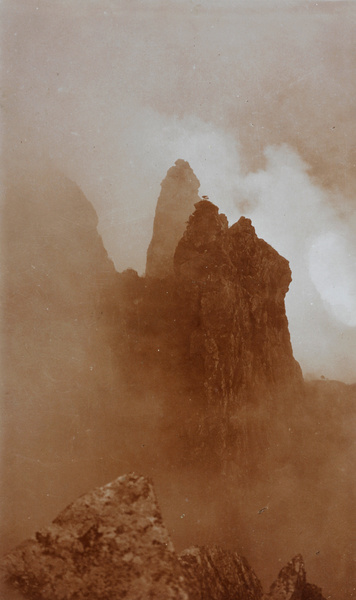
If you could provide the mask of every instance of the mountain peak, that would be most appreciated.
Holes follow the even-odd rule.
[[[167,172],[166,176],[161,184],[161,190],[156,209],[154,221],[152,238],[147,252],[146,275],[150,277],[163,278],[173,273],[173,257],[178,242],[184,232],[188,218],[194,209],[194,205],[201,200],[198,194],[200,183],[188,162],[179,158]]]

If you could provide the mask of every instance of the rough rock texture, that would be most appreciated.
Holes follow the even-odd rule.
[[[225,215],[218,214],[218,208],[208,201],[201,201],[196,206],[196,210],[190,219],[187,229],[176,250],[174,261],[176,275],[187,296],[192,296],[191,306],[194,312],[199,311],[199,324],[191,336],[191,352],[200,355],[204,363],[205,381],[209,401],[214,401],[217,391],[224,395],[223,415],[230,410],[229,396],[236,403],[236,393],[241,396],[241,391],[248,388],[250,394],[260,387],[271,388],[275,385],[296,386],[299,392],[302,379],[301,370],[293,357],[285,310],[284,299],[291,281],[291,273],[288,262],[264,241],[258,238],[250,220],[243,217],[229,229]]]
[[[249,455],[243,448],[249,447],[252,439],[258,453],[266,444],[266,422],[276,419],[277,409],[283,421],[297,397],[303,393],[302,371],[293,356],[285,311],[284,298],[291,280],[291,272],[287,261],[256,235],[250,220],[243,217],[229,229],[226,217],[210,201],[202,200],[197,203],[174,253],[174,273],[159,279],[143,278],[127,273],[120,275],[121,297],[125,297],[126,309],[122,316],[127,341],[122,360],[136,365],[131,379],[137,390],[136,378],[143,382],[143,388],[164,399],[165,427],[175,432],[182,445],[180,456],[199,456],[205,461],[207,454],[219,462],[233,456],[238,445],[241,457]],[[165,236],[171,235],[166,225]]]
[[[152,484],[145,478],[132,474],[120,477],[113,482],[84,495],[60,513],[51,526],[36,533],[35,538],[28,540],[6,556],[2,564],[3,577],[7,583],[18,589],[31,600],[109,600],[149,598],[183,600],[188,600],[185,580],[167,531],[163,524]]]
[[[83,495],[61,512],[49,527],[40,530],[4,557],[0,565],[0,598],[16,600],[23,597],[32,600],[139,600],[145,598],[161,600],[269,600],[324,600],[320,588],[307,583],[303,559],[298,554],[280,572],[269,593],[264,596],[261,584],[246,560],[235,552],[217,547],[191,547],[177,556],[163,521],[152,484],[147,478],[132,473],[120,477],[108,484]]]
[[[157,204],[154,222],[152,239],[147,252],[146,276],[162,278],[167,276],[173,272],[173,257],[177,244],[185,229],[187,220],[194,209],[194,204],[199,200],[198,191],[200,184],[188,162],[178,159],[173,167],[169,169],[166,176],[161,185],[161,192]]]
[[[203,543],[207,529],[218,544],[234,544],[234,523],[241,529],[241,545],[263,578],[270,577],[274,556],[299,548],[309,559],[313,580],[322,582],[327,594],[349,596],[355,587],[354,550],[355,528],[354,509],[355,435],[355,387],[327,381],[308,383],[305,397],[296,393],[300,380],[291,352],[282,298],[291,276],[286,261],[255,236],[250,222],[243,219],[229,230],[225,219],[208,203],[200,204],[176,255],[176,271],[161,279],[140,277],[132,270],[117,276],[96,229],[96,213],[75,184],[53,172],[35,174],[23,181],[17,164],[4,212],[6,264],[4,271],[4,374],[2,492],[3,523],[0,541],[4,552],[42,526],[75,496],[116,476],[117,469],[144,471],[155,476],[170,527],[181,548],[195,539]],[[221,469],[221,462],[232,457],[236,470]],[[269,505],[271,489],[275,498],[273,510],[259,511]],[[126,384],[118,383],[117,372],[120,366]],[[211,233],[204,223],[211,223]]]
[[[187,543],[189,526],[200,534],[200,506],[220,506],[225,518],[207,520],[217,534],[216,543],[233,543],[229,522],[240,523],[242,531],[251,518],[248,504],[254,505],[258,520],[245,534],[247,554],[253,556],[253,565],[264,579],[271,577],[274,559],[270,551],[272,545],[279,556],[285,551],[292,556],[296,547],[310,558],[310,570],[315,581],[321,581],[328,595],[342,588],[345,598],[354,588],[354,538],[353,499],[355,391],[351,385],[343,391],[329,382],[305,385],[298,365],[293,358],[284,303],[291,276],[288,262],[257,236],[250,221],[243,218],[229,229],[226,218],[209,202],[199,201],[175,252],[173,273],[160,279],[140,277],[133,270],[120,274],[118,295],[121,299],[121,362],[126,365],[125,376],[133,397],[141,398],[162,413],[159,432],[160,450],[154,465],[156,482],[163,482],[168,521],[183,548]],[[184,517],[178,525],[172,515],[183,513],[187,496],[190,508],[190,525]],[[163,469],[174,473],[175,484],[170,492],[164,485],[167,479],[159,473]],[[268,505],[273,490],[274,508],[259,514],[259,510]],[[206,477],[200,496],[197,490],[204,473]],[[190,469],[195,469],[196,477],[189,475]],[[241,502],[241,492],[248,500]]]
[[[326,600],[322,593],[322,589],[317,586],[313,584],[306,583],[302,591],[301,600]]]
[[[218,418],[225,423],[225,431],[220,440],[220,445],[224,446],[234,429],[232,420],[236,415],[236,409],[243,404],[250,404],[262,398],[265,408],[274,410],[283,397],[294,397],[302,392],[303,385],[301,369],[293,356],[285,309],[284,298],[291,281],[291,273],[288,262],[264,241],[258,238],[250,220],[243,217],[229,229],[226,217],[219,214],[217,207],[205,200],[198,203],[175,253],[174,261],[175,271],[182,300],[186,307],[186,313],[191,316],[190,353],[195,364],[200,365],[207,405],[211,412],[211,427],[208,423],[206,434],[208,438]]]
[[[235,553],[218,547],[193,547],[184,551],[178,556],[189,584],[189,588],[197,600],[260,600],[262,596],[262,587],[258,579],[246,560]]]
[[[301,555],[297,555],[281,570],[275,582],[271,586],[269,594],[266,595],[266,599],[271,600],[301,600],[303,596],[303,592],[306,587],[306,573],[303,559]],[[305,591],[307,592],[309,588]]]

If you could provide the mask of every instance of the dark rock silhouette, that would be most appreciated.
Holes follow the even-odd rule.
[[[146,478],[132,474],[120,477],[111,483],[82,496],[58,515],[50,526],[37,532],[34,537],[28,540],[6,556],[1,566],[3,578],[7,584],[19,590],[27,597],[33,600],[83,600],[88,597],[92,600],[114,599],[163,598],[178,600],[188,600],[187,585],[167,531],[164,525],[152,485]]]
[[[292,389],[299,393],[302,388],[302,376],[300,367],[293,357],[285,310],[284,299],[291,281],[291,273],[287,260],[283,258],[270,246],[256,235],[250,220],[243,217],[229,229],[225,215],[219,215],[217,207],[206,200],[196,204],[196,210],[191,217],[186,231],[176,250],[174,262],[176,275],[187,296],[193,296],[194,312],[199,311],[199,327],[193,332],[191,345],[202,354],[207,378],[205,384],[212,401],[216,391],[229,394],[241,397],[247,393],[250,397],[259,393],[259,388],[270,389],[277,385]],[[229,409],[228,402],[223,409],[223,414]]]
[[[322,589],[319,587],[313,584],[306,583],[302,591],[301,600],[326,600],[322,593]]]
[[[345,597],[354,589],[354,473],[355,387],[327,380],[304,383],[292,354],[283,299],[291,278],[288,262],[256,235],[250,221],[242,217],[232,228],[212,203],[199,200],[195,178],[183,184],[197,205],[193,216],[179,215],[182,234],[174,246],[157,246],[151,264],[166,256],[164,275],[141,277],[131,269],[117,275],[98,234],[96,213],[75,184],[51,171],[22,176],[16,172],[8,189],[4,217],[6,264],[4,279],[3,411],[2,496],[3,519],[1,541],[4,551],[46,524],[72,498],[115,477],[118,470],[147,472],[155,479],[166,521],[177,547],[216,544],[236,548],[235,527],[239,532],[238,552],[250,557],[263,582],[271,581],[277,556],[291,556],[297,547],[307,558],[314,580],[322,583],[328,594],[335,590]],[[318,597],[319,589],[306,583],[302,594]],[[168,242],[171,234],[161,219],[161,233]],[[174,169],[188,173],[188,167],[176,165]]]
[[[303,559],[301,555],[296,555],[280,572],[277,579],[272,583],[269,594],[265,595],[265,600],[324,600],[321,589],[314,585],[306,582],[306,573]]]
[[[269,594],[266,596],[271,600],[301,600],[303,590],[306,584],[306,573],[303,559],[301,555],[297,555],[280,571],[277,579],[271,586]]]
[[[276,418],[276,411],[287,413],[295,398],[303,394],[303,381],[300,367],[293,357],[284,302],[291,278],[288,262],[265,242],[257,237],[250,221],[243,217],[229,229],[226,217],[209,200],[198,201],[174,254],[174,273],[158,278],[140,278],[130,272],[120,275],[120,297],[126,298],[126,309],[122,313],[127,342],[122,360],[136,365],[131,380],[137,379],[137,367],[144,390],[152,389],[156,396],[169,397],[162,409],[166,418],[164,426],[175,430],[185,449],[179,454],[192,460],[199,455],[204,460],[207,452],[219,462],[236,455],[236,449],[249,445],[251,435],[264,444],[263,431],[266,419]],[[263,405],[262,414],[257,414]]]
[[[115,406],[118,390],[116,359],[108,343],[111,332],[108,317],[108,303],[116,272],[97,231],[97,215],[77,185],[58,172],[40,170],[32,173],[18,172],[6,191],[6,202],[3,215],[5,260],[3,309],[4,313],[2,366],[4,375],[2,383],[3,405],[2,507],[8,518],[4,519],[1,540],[4,550],[19,536],[30,532],[33,526],[29,515],[36,520],[49,519],[53,509],[49,502],[67,502],[66,495],[72,489],[63,483],[69,480],[75,495],[88,485],[88,476],[79,464],[83,459],[88,467],[89,477],[100,469],[102,476],[112,478],[110,473],[102,473],[100,437],[108,413],[103,404]]]
[[[231,227],[211,202],[199,200],[174,253],[173,268],[160,277],[140,277],[132,270],[118,276],[118,295],[122,300],[118,323],[121,353],[119,362],[124,365],[127,388],[134,398],[148,398],[161,416],[157,426],[160,454],[154,457],[154,475],[167,504],[167,522],[183,548],[190,538],[184,518],[177,524],[174,515],[184,506],[186,490],[194,490],[195,505],[190,501],[190,512],[197,517],[192,526],[200,533],[199,507],[208,505],[213,514],[218,544],[234,543],[231,522],[239,523],[244,533],[243,554],[247,547],[263,580],[270,580],[274,560],[268,548],[273,544],[279,556],[292,553],[299,538],[299,523],[311,534],[303,537],[302,551],[310,556],[312,574],[331,590],[339,580],[345,596],[352,588],[354,579],[352,544],[355,524],[352,519],[354,454],[352,447],[355,399],[355,387],[341,384],[304,382],[300,368],[293,357],[284,302],[291,278],[288,262],[256,235],[250,220],[243,217]],[[328,495],[339,508],[340,520],[329,508]],[[250,502],[259,519],[248,529],[251,518]],[[169,472],[175,482],[171,493],[165,485]],[[259,511],[273,497],[273,506],[260,515]],[[222,514],[216,515],[213,508],[217,499]],[[236,490],[240,489],[247,502],[241,500]],[[327,490],[324,503],[319,489]],[[198,543],[207,544],[204,532]],[[326,565],[340,565],[332,571]],[[196,489],[200,484],[203,490],[200,495]]]
[[[146,276],[151,277],[165,277],[173,272],[173,258],[176,247],[185,229],[187,220],[194,209],[194,205],[199,199],[198,191],[200,184],[188,162],[178,159],[173,167],[169,169],[166,176],[161,185],[161,192],[157,204],[155,215],[152,238],[147,253]]]
[[[226,444],[238,431],[232,421],[237,418],[240,407],[263,401],[266,417],[268,412],[301,395],[303,391],[302,371],[293,356],[285,310],[284,299],[291,280],[291,272],[287,261],[265,242],[257,237],[250,220],[243,217],[229,229],[226,217],[218,213],[218,208],[207,200],[198,203],[175,253],[174,262],[177,284],[182,301],[191,322],[189,343],[191,359],[195,365],[201,365],[201,373],[196,368],[196,377],[200,377],[201,388],[205,390],[204,410],[210,412],[206,435],[208,439],[217,421],[225,423],[220,433],[219,445],[227,450]]]
[[[235,552],[225,550],[216,546],[214,547],[193,547],[184,551],[178,556],[188,582],[190,593],[194,592],[194,597],[198,600],[260,600],[263,592],[261,584],[245,558],[241,557]]]

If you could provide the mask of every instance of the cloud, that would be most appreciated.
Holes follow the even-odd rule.
[[[323,233],[316,238],[309,251],[308,262],[310,276],[326,307],[336,318],[346,325],[356,327],[356,279],[355,275],[356,257],[356,246],[353,238],[352,240],[349,232],[344,226],[343,231],[330,231]]]
[[[15,170],[49,160],[78,184],[98,211],[100,232],[118,270],[131,266],[143,272],[146,251],[151,235],[155,205],[166,170],[180,157],[189,161],[201,183],[200,193],[208,195],[233,222],[242,214],[252,217],[257,233],[290,261],[294,278],[286,301],[295,354],[306,369],[320,370],[326,362],[340,365],[328,373],[346,378],[356,365],[350,358],[353,339],[350,314],[353,289],[344,283],[352,279],[350,258],[354,225],[351,212],[353,99],[353,39],[349,7],[331,21],[308,9],[254,11],[242,3],[233,4],[244,9],[223,13],[217,20],[213,6],[195,15],[188,10],[151,10],[147,3],[130,4],[105,1],[82,2],[46,1],[22,3],[15,0],[4,8],[6,136],[9,150],[5,156]],[[332,253],[345,268],[345,275],[333,265]],[[329,280],[337,281],[338,296],[330,291]],[[348,239],[345,247],[339,239]]]
[[[268,147],[265,151],[266,163],[264,168],[239,178],[239,208],[253,221],[257,234],[273,246],[290,261],[293,280],[286,300],[287,312],[295,355],[302,365],[304,371],[325,372],[330,377],[342,377],[350,381],[354,378],[356,364],[353,358],[352,344],[356,343],[356,330],[349,328],[356,325],[356,281],[355,266],[356,246],[351,226],[341,219],[335,208],[338,204],[328,192],[316,184],[308,172],[308,166],[294,149],[286,145]]]
[[[322,373],[331,378],[338,377],[351,380],[356,366],[350,344],[356,343],[356,331],[352,334],[355,280],[353,260],[355,249],[351,229],[339,216],[334,207],[339,203],[309,175],[309,167],[296,150],[285,144],[265,148],[265,167],[255,172],[245,174],[241,166],[241,150],[234,136],[196,116],[170,117],[142,107],[135,115],[134,122],[126,122],[126,128],[121,129],[121,139],[117,149],[117,183],[116,194],[108,194],[104,211],[102,202],[98,202],[99,190],[90,197],[98,211],[104,240],[119,269],[132,266],[143,273],[147,248],[150,241],[156,200],[160,189],[159,185],[166,172],[178,158],[187,159],[201,183],[200,194],[207,194],[233,224],[242,214],[251,218],[258,234],[290,261],[293,279],[286,303],[294,351],[305,372]],[[123,138],[125,142],[125,158],[119,156]]]

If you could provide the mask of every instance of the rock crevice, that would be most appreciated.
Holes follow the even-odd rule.
[[[169,223],[159,216],[169,212],[175,197],[166,193],[177,173],[190,171],[189,164],[178,161],[162,184],[162,192],[158,202],[153,236],[148,252],[146,277],[136,277],[133,288],[133,277],[126,274],[119,275],[125,301],[122,306],[122,315],[127,343],[121,343],[125,350],[122,361],[136,365],[130,382],[133,386],[137,377],[144,382],[144,394],[148,391],[162,400],[164,427],[175,431],[175,440],[181,440],[180,456],[191,461],[197,459],[214,461],[218,464],[238,455],[240,461],[246,458],[245,446],[254,447],[257,454],[267,444],[265,422],[276,421],[276,413],[286,420],[294,401],[304,393],[302,371],[293,356],[284,301],[291,279],[288,261],[257,236],[250,220],[244,217],[230,227],[226,218],[212,202],[199,199],[185,224],[180,213],[170,214],[175,224],[171,232]],[[192,194],[187,192],[186,209],[191,207]],[[158,259],[168,267],[163,269],[156,267]],[[170,241],[169,247],[161,244],[163,238]],[[199,183],[194,180],[195,195]],[[186,194],[184,184],[179,193]]]

